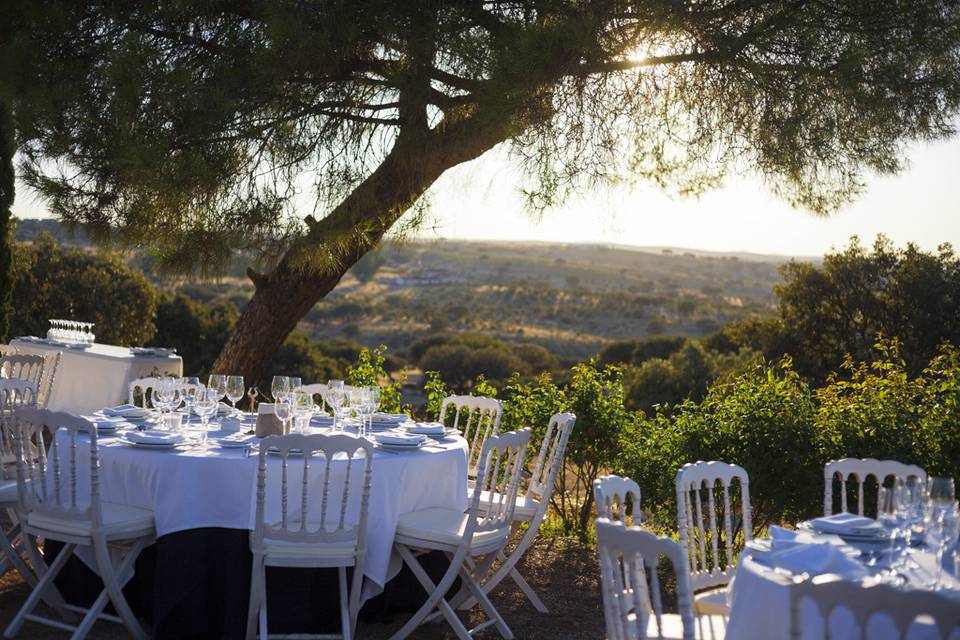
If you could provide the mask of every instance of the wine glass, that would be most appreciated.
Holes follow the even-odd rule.
[[[342,380],[332,380],[328,382],[327,393],[325,399],[333,414],[333,423],[332,428],[335,432],[340,425],[338,419],[342,415],[343,406],[346,400],[343,382]]]
[[[237,402],[243,398],[245,390],[244,378],[241,376],[231,375],[226,378],[226,395],[233,407],[233,414],[236,415],[240,413],[236,407]]]
[[[211,374],[208,379],[207,391],[217,394],[218,402],[225,397],[227,392],[226,385],[227,376],[222,374]]]
[[[953,478],[935,477],[928,478],[927,490],[928,498],[934,505],[944,507],[949,507],[953,505],[955,501],[955,488]]]
[[[271,387],[271,392],[275,403],[280,403],[287,399],[290,391],[290,379],[286,376],[280,376],[278,375],[273,377]]]
[[[302,387],[302,381],[300,377],[289,377],[289,384],[291,393],[295,393],[299,392]]]
[[[206,388],[202,388],[198,391],[194,405],[194,412],[200,417],[201,423],[201,444],[206,446],[208,431],[208,424],[210,417],[214,415],[217,411],[220,399],[219,392]]]
[[[201,385],[197,377],[184,377],[180,379],[180,386],[183,403],[187,411],[188,417],[192,409]]]
[[[305,434],[309,425],[310,419],[314,412],[314,406],[312,396],[301,390],[294,394],[293,412],[295,417],[295,425],[299,425],[298,431]]]
[[[292,408],[291,403],[284,401],[286,402],[276,402],[274,406],[276,417],[281,420],[283,427],[283,434],[286,434],[290,432],[288,425],[288,421],[292,418]]]
[[[153,410],[160,414],[160,418],[162,419],[166,402],[162,388],[162,381],[158,381],[150,390],[150,404]],[[146,398],[144,398],[144,403],[146,406]]]

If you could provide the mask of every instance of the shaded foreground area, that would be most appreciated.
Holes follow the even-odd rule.
[[[540,539],[530,549],[520,567],[521,572],[538,592],[551,610],[550,614],[538,614],[508,579],[495,591],[492,599],[519,640],[593,639],[604,636],[603,616],[598,583],[598,569],[595,549],[569,539]],[[9,572],[0,579],[0,622],[4,625],[12,618],[28,593],[27,586],[14,574]],[[356,637],[374,640],[386,639],[404,623],[406,617],[398,616],[391,624],[360,624]],[[456,637],[444,624],[422,626],[412,637],[428,640],[445,640]],[[66,633],[28,622],[19,635],[24,638],[64,638]],[[123,638],[126,634],[120,626],[107,623],[97,623],[89,637],[93,640]],[[478,608],[467,616],[469,627],[480,622],[482,615]],[[499,638],[496,630],[491,628],[479,634],[477,638]]]

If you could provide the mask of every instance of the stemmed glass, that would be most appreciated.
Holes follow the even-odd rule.
[[[220,399],[220,394],[216,391],[201,387],[197,394],[194,404],[194,412],[200,417],[201,423],[201,444],[206,446],[208,433],[208,424],[210,417],[216,413]]]
[[[917,569],[916,563],[910,556],[912,552],[912,544],[915,538],[923,540],[924,526],[924,507],[926,500],[926,486],[915,477],[897,478],[894,488],[898,516],[905,534],[905,550],[902,557],[905,567]]]
[[[211,374],[208,379],[207,390],[216,394],[218,402],[226,396],[227,390],[227,376],[222,374]]]
[[[946,508],[953,506],[955,502],[955,488],[953,478],[933,477],[929,477],[927,487],[927,493],[929,501],[936,506]]]
[[[332,428],[336,432],[339,425],[338,419],[343,412],[343,406],[346,400],[346,395],[344,389],[344,384],[342,380],[329,380],[327,392],[325,399],[327,403],[330,407],[334,417]]]
[[[314,406],[312,396],[304,391],[300,390],[293,394],[294,400],[293,406],[294,420],[294,426],[299,425],[298,432],[306,434],[310,419],[314,412]]]
[[[201,387],[198,377],[184,377],[180,379],[180,385],[182,400],[188,415],[188,420],[198,393]]]
[[[283,434],[288,434],[290,431],[288,424],[292,416],[292,406],[288,399],[287,401],[279,402],[275,402],[274,408],[276,417],[281,420],[283,427]]]
[[[272,380],[271,389],[272,396],[275,403],[279,403],[283,402],[287,399],[291,389],[290,386],[290,379],[286,376],[274,376]]]
[[[226,378],[225,389],[226,395],[232,404],[234,417],[240,413],[237,409],[237,402],[243,398],[245,390],[244,377],[232,375]]]
[[[907,533],[904,529],[898,508],[896,489],[880,486],[878,490],[878,520],[888,532],[890,541],[889,554],[889,570],[881,574],[881,578],[893,584],[902,584],[903,579],[898,572],[901,557],[906,546]],[[870,562],[871,566],[876,565],[876,560],[872,558]]]

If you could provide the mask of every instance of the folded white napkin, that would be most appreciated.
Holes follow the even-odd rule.
[[[445,433],[445,429],[443,425],[439,423],[416,423],[407,427],[407,431],[414,434],[419,434],[431,436],[432,435],[442,435]]]
[[[372,414],[371,418],[373,422],[381,422],[400,423],[408,421],[409,417],[405,414],[392,414],[379,412]]]
[[[238,432],[217,439],[218,441],[223,444],[236,446],[250,444],[257,440],[256,436],[253,434],[249,434]]]
[[[373,435],[376,441],[382,444],[405,445],[414,445],[422,443],[426,440],[426,435],[400,432],[390,432],[388,433],[381,433]]]
[[[773,524],[768,530],[770,541],[770,550],[777,550],[784,549],[801,544],[831,544],[849,550],[854,549],[840,537],[833,534],[829,534],[790,530]]]
[[[115,430],[124,427],[131,427],[135,426],[127,422],[123,417],[117,416],[108,416],[86,415],[82,418],[95,425],[98,431],[104,431]]]
[[[833,515],[814,519],[810,521],[810,525],[818,531],[840,535],[875,536],[879,537],[885,535],[885,529],[880,523],[872,519],[849,513],[839,513]]]
[[[184,441],[184,436],[180,434],[153,430],[136,431],[126,434],[126,438],[132,442],[140,444],[176,444]]]
[[[132,404],[126,404],[117,406],[106,408],[100,412],[107,416],[131,416],[139,414],[141,411],[145,416],[147,410]]]
[[[805,573],[813,576],[831,573],[839,575],[847,579],[861,579],[868,575],[866,568],[858,561],[847,556],[835,545],[827,543],[795,543],[783,548],[772,551],[763,558],[764,563],[785,569],[795,574]]]

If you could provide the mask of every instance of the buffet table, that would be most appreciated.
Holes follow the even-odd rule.
[[[21,353],[47,356],[62,352],[62,357],[46,408],[77,413],[89,413],[99,408],[119,404],[127,400],[129,382],[141,377],[164,375],[181,376],[183,371],[183,360],[177,355],[134,355],[129,348],[103,344],[93,344],[84,349],[74,348],[61,344],[54,344],[36,339],[16,338],[9,343]]]

